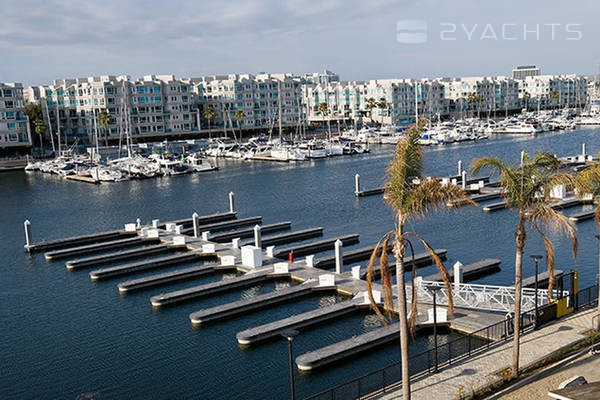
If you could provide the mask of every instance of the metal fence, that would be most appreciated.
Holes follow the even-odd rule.
[[[442,368],[498,344],[511,338],[514,330],[512,320],[507,319],[457,339],[438,345],[437,350],[438,357],[437,367]],[[367,374],[345,383],[336,386],[306,398],[305,400],[357,399],[395,389],[401,386],[401,363],[398,362]],[[433,372],[436,366],[435,349],[429,350],[410,356],[410,370],[411,378],[422,376]],[[589,308],[597,304],[599,289],[598,284],[579,290],[574,296],[573,305],[575,311]],[[534,309],[521,314],[521,333],[534,328],[535,316]],[[548,304],[539,308],[538,315],[555,308],[555,304]]]

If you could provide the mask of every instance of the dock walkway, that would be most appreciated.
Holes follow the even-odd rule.
[[[491,384],[499,382],[503,379],[499,374],[504,368],[510,367],[512,359],[512,340],[495,345],[490,350],[457,362],[440,370],[438,374],[431,374],[412,382],[412,400],[448,400],[455,399],[459,387],[463,387],[469,394],[471,389],[478,390]],[[568,316],[538,329],[530,331],[522,336],[521,341],[520,364],[522,369],[532,365],[538,361],[545,358],[550,354],[587,337],[584,333],[592,327],[592,318],[597,310],[591,309]],[[402,399],[402,390],[398,389],[392,389],[387,393],[370,397],[374,399],[383,400]]]

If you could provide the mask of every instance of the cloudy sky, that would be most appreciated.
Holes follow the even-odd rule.
[[[18,81],[27,85],[46,83],[59,78],[109,74],[129,74],[134,77],[156,73],[172,73],[180,77],[230,73],[287,72],[302,73],[328,69],[338,72],[342,79],[353,80],[400,77],[468,76],[509,74],[514,65],[538,64],[544,73],[597,73],[600,65],[600,26],[598,19],[600,4],[597,0],[484,0],[229,0],[225,1],[143,0],[0,0],[0,81]],[[400,43],[397,37],[398,21],[418,20],[427,22],[426,41],[421,43]]]

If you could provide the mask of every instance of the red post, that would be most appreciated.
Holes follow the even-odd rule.
[[[294,259],[293,250],[289,252],[289,263],[293,263],[294,261]]]

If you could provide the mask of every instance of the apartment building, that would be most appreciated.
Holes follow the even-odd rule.
[[[32,102],[40,101],[45,121],[52,132],[68,142],[94,143],[97,135],[99,141],[113,141],[128,133],[134,138],[155,137],[190,132],[197,129],[196,116],[198,112],[194,96],[188,83],[175,79],[173,75],[149,75],[133,81],[127,76],[107,76],[57,80],[51,85],[31,87],[26,90],[26,100]],[[110,122],[105,126],[100,126],[99,115],[104,111],[110,115]]]
[[[15,152],[31,147],[32,141],[28,118],[25,114],[23,92],[23,85],[20,83],[0,83],[0,154],[5,155],[10,155]]]
[[[297,126],[303,118],[301,109],[302,89],[302,82],[300,78],[290,74],[231,74],[220,76],[210,76],[199,78],[190,78],[186,80],[193,84],[193,90],[200,108],[212,107],[215,112],[215,117],[211,122],[211,127],[227,129],[271,129],[279,124],[280,102],[281,104],[281,127]],[[202,115],[200,118],[203,129],[208,127],[208,123]],[[239,110],[243,111],[243,117],[239,118]]]
[[[519,81],[519,95],[522,100],[523,106],[532,109],[561,108],[568,107],[580,107],[585,105],[588,101],[588,87],[589,83],[586,77],[573,74],[567,75],[549,75],[529,76],[524,79]]]

